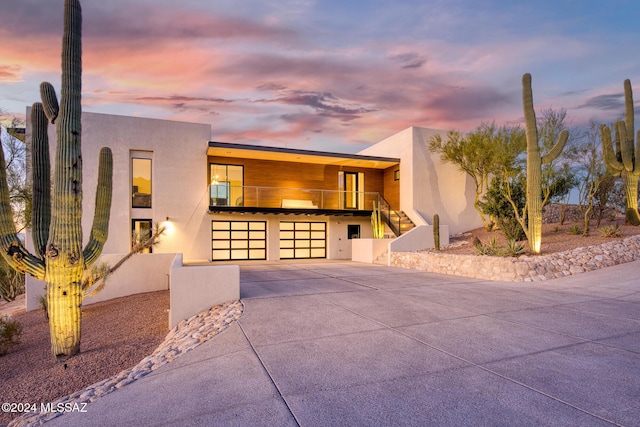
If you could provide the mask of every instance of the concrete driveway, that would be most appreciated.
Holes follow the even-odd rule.
[[[640,425],[640,261],[571,277],[533,284],[492,282],[348,262],[322,262],[259,263],[241,266],[241,294],[246,308],[240,320],[210,341],[143,378],[88,405],[86,413],[67,414],[52,421],[51,425],[130,425],[365,426],[431,425],[440,426]]]

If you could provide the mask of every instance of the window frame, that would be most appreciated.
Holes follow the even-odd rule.
[[[240,206],[244,204],[244,195],[245,169],[243,164],[230,164],[214,162],[209,162],[209,172],[208,170],[209,180],[208,184],[210,189],[209,192],[210,206]],[[236,200],[231,201],[231,195],[233,188],[229,179],[229,167],[236,167],[241,169],[241,190],[239,198],[236,195]],[[225,171],[225,176],[220,178],[217,185],[213,183],[214,177],[212,173],[212,169],[217,166],[218,167],[224,167]],[[221,187],[224,188],[225,193],[225,197],[221,198],[219,192]],[[214,185],[216,186],[215,193],[216,197],[214,199]],[[224,200],[223,205],[218,203]],[[237,203],[238,200],[242,200],[240,204]]]
[[[130,164],[131,171],[130,175],[131,195],[131,209],[151,209],[153,206],[153,159],[149,157],[142,157],[138,154],[134,155],[132,153]],[[134,192],[134,161],[149,161],[149,184],[148,205],[139,204],[135,204],[135,194],[139,194],[146,195],[145,193],[138,193]]]
[[[348,224],[347,227],[347,236],[348,240],[357,239],[361,238],[361,225],[359,224]],[[358,231],[356,232],[352,232],[356,230]]]
[[[136,223],[148,223],[149,226],[150,238],[153,234],[153,220],[149,218],[131,218],[131,236],[130,247],[133,248],[134,244],[134,240],[133,238],[136,231],[135,227]],[[153,253],[153,249],[154,248],[150,247],[145,249],[139,253]]]

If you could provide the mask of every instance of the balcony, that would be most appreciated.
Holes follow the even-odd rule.
[[[209,185],[209,212],[214,213],[258,213],[310,215],[357,216],[370,216],[373,210],[374,202],[378,205],[383,219],[389,226],[396,236],[403,234],[415,226],[411,220],[401,211],[394,210],[386,200],[377,192],[366,192],[269,187],[249,186],[229,186],[225,182]]]
[[[209,209],[211,213],[263,213],[286,214],[327,215],[362,216],[370,216],[373,208],[373,201],[378,202],[380,197],[378,192],[366,192],[308,189],[250,186],[235,187],[227,185],[227,183],[220,183],[209,186],[209,194],[210,198]]]

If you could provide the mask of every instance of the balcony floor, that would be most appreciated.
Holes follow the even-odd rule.
[[[246,213],[257,214],[266,214],[303,215],[326,216],[351,216],[370,217],[372,213],[372,210],[329,209],[303,208],[279,208],[257,207],[231,206],[209,206],[209,213],[213,214],[218,213],[238,213],[242,214]]]

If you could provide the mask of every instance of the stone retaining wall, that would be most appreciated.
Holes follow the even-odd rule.
[[[546,280],[585,272],[632,261],[640,259],[640,235],[598,245],[584,247],[549,255],[533,256],[523,256],[516,258],[470,255],[448,254],[434,251],[412,252],[392,252],[390,256],[390,265],[396,267],[491,280],[525,282]]]

